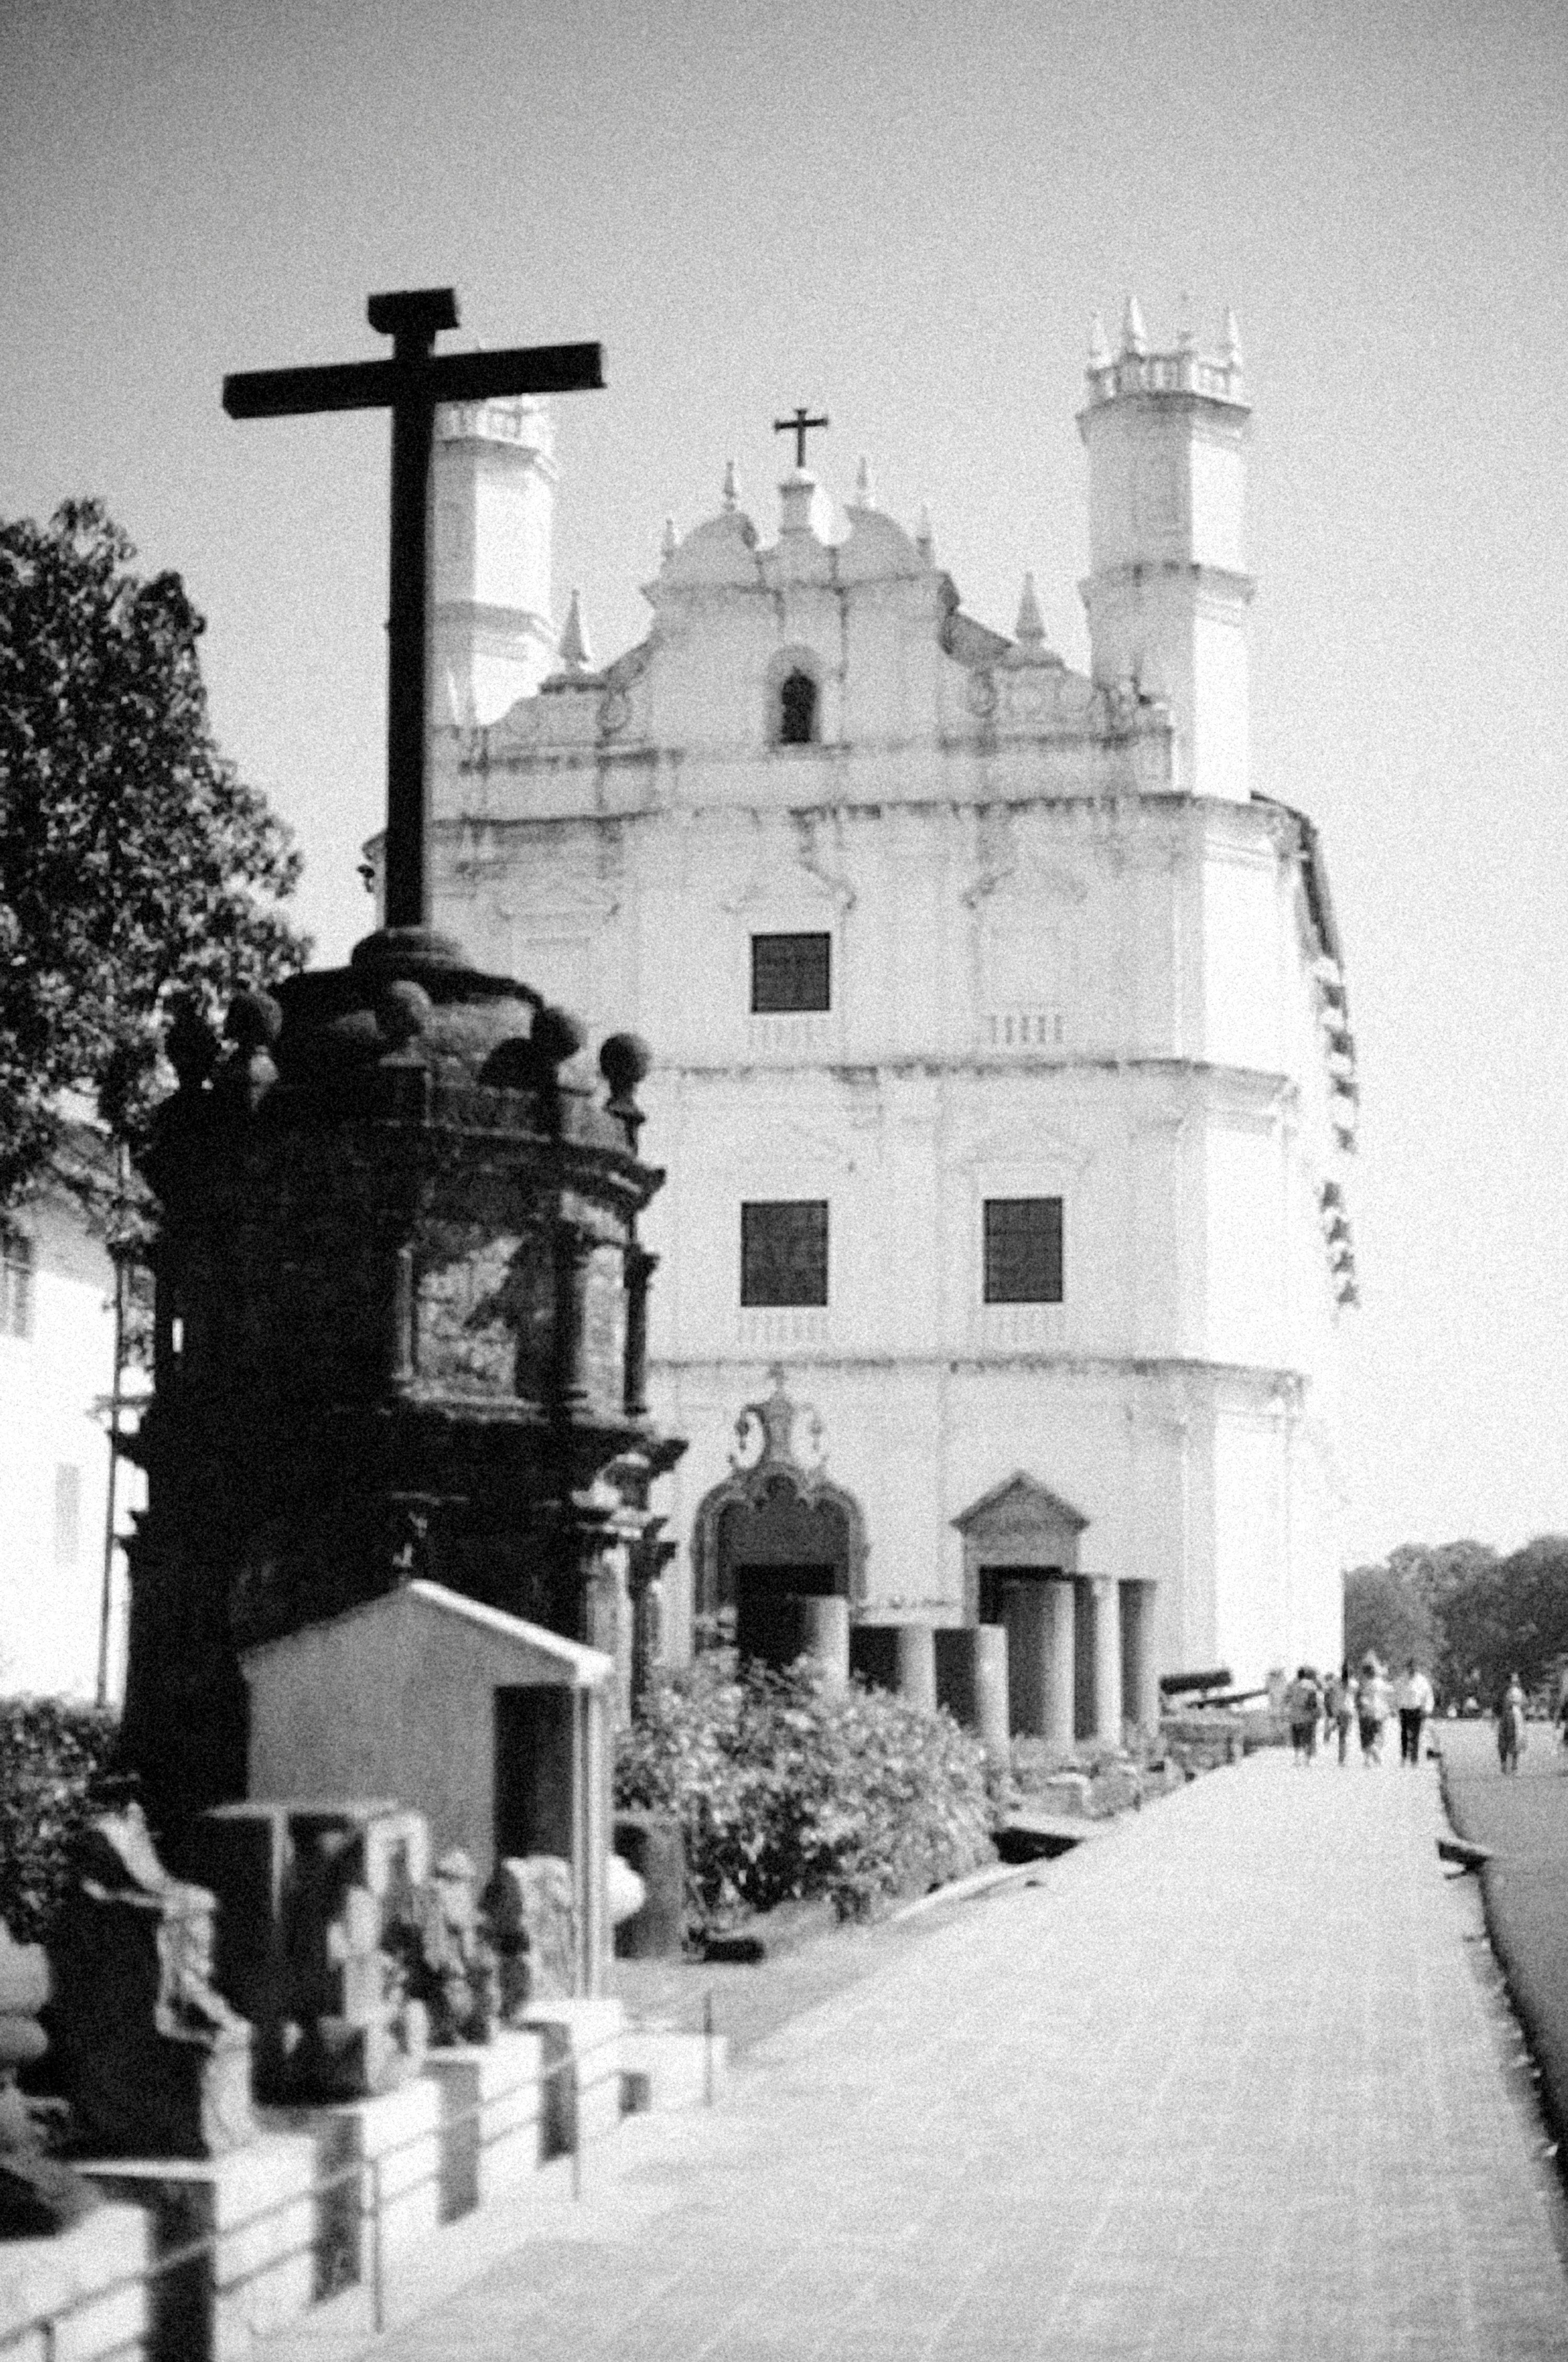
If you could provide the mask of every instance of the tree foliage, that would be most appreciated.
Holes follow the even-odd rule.
[[[1426,1665],[1432,1661],[1436,1645],[1436,1627],[1428,1603],[1416,1586],[1401,1580],[1388,1566],[1375,1565],[1353,1569],[1344,1576],[1344,1647],[1347,1662],[1358,1664],[1371,1652],[1386,1664],[1403,1665],[1411,1655]]]
[[[151,1091],[159,1025],[173,995],[187,991],[211,1014],[230,993],[301,966],[307,948],[280,911],[300,869],[285,829],[220,755],[212,735],[196,647],[204,624],[174,572],[142,579],[129,569],[135,548],[96,502],[67,502],[44,528],[30,520],[0,524],[0,1207],[34,1187],[59,1143],[61,1092],[91,1092],[113,1131],[131,1131]]]
[[[712,1650],[655,1685],[616,1747],[615,1797],[618,1806],[670,1812],[683,1826],[693,1914],[708,1921],[796,1897],[831,1895],[846,1916],[891,1893],[922,1890],[967,1871],[990,1856],[991,1809],[984,1749],[944,1713],[929,1715],[884,1692],[829,1685],[805,1662],[782,1674],[754,1667],[740,1674],[733,1651]]]
[[[1516,1672],[1529,1691],[1549,1689],[1559,1662],[1568,1659],[1568,1536],[1538,1537],[1507,1557],[1472,1540],[1434,1547],[1407,1543],[1391,1551],[1386,1563],[1352,1570],[1344,1578],[1345,1646],[1353,1663],[1370,1650],[1392,1664],[1414,1655],[1430,1670],[1441,1696],[1459,1703],[1471,1694],[1492,1705]]]
[[[53,1698],[0,1698],[0,1920],[17,1941],[35,1942],[47,1938],[69,1882],[72,1845],[86,1818],[108,1801],[104,1788],[115,1734],[115,1720],[105,1710]]]

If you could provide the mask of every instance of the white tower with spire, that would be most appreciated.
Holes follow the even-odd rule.
[[[1244,802],[1249,796],[1245,618],[1253,588],[1243,560],[1244,450],[1249,419],[1234,315],[1227,314],[1219,354],[1201,356],[1185,327],[1171,352],[1152,353],[1138,303],[1129,298],[1119,352],[1112,355],[1098,318],[1091,333],[1087,400],[1077,423],[1088,453],[1091,572],[1080,588],[1088,615],[1093,679],[1108,690],[1126,682],[1169,703],[1176,730],[1176,788],[1202,796]]]
[[[545,402],[524,397],[441,408],[437,413],[432,469],[433,524],[430,594],[431,723],[436,728],[488,726],[535,690],[557,665],[557,637],[550,620],[553,518],[556,480],[553,421]]]

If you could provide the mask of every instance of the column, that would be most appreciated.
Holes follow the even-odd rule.
[[[1119,1584],[1114,1577],[1098,1576],[1091,1578],[1094,1605],[1094,1738],[1099,1745],[1119,1747],[1122,1744],[1122,1687]]]
[[[1050,1581],[1042,1585],[1048,1632],[1048,1668],[1043,1736],[1052,1743],[1069,1749],[1075,1743],[1076,1690],[1075,1672],[1076,1643],[1075,1588],[1072,1580]]]
[[[1123,1660],[1123,1699],[1127,1716],[1145,1737],[1154,1738],[1158,1732],[1160,1707],[1154,1645],[1155,1592],[1154,1584],[1143,1581],[1131,1581],[1121,1584]]]

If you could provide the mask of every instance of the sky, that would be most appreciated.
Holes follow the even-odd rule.
[[[220,743],[293,825],[307,858],[300,916],[336,959],[371,922],[356,866],[383,796],[386,421],[375,414],[233,425],[218,403],[226,370],[376,356],[363,302],[377,288],[455,284],[463,325],[450,347],[602,339],[610,390],[558,403],[557,619],[578,584],[597,657],[640,639],[665,515],[683,533],[715,509],[726,458],[769,528],[783,451],[769,423],[800,402],[831,414],[812,463],[842,499],[865,451],[884,507],[911,524],[923,501],[968,613],[1006,630],[1031,568],[1052,645],[1086,668],[1087,484],[1076,425],[1090,315],[1138,293],[1158,348],[1187,304],[1203,344],[1238,311],[1254,414],[1249,483],[1253,787],[1309,811],[1321,831],[1344,947],[1363,1096],[1360,1153],[1347,1177],[1364,1307],[1346,1327],[1346,1562],[1467,1535],[1504,1547],[1568,1525],[1568,965],[1562,812],[1568,791],[1568,490],[1557,384],[1568,343],[1568,15],[1557,0],[13,0],[0,11],[0,515],[45,515],[67,495],[102,496],[152,569],[177,567],[209,621],[203,656]]]

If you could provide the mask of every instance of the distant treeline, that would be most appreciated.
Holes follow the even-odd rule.
[[[1386,1562],[1355,1568],[1344,1576],[1345,1650],[1353,1665],[1370,1650],[1398,1668],[1412,1655],[1430,1672],[1441,1702],[1462,1704],[1470,1695],[1490,1707],[1516,1672],[1529,1693],[1553,1694],[1559,1663],[1568,1658],[1568,1535],[1540,1536],[1507,1556],[1471,1540],[1438,1546],[1403,1544],[1389,1553]]]

